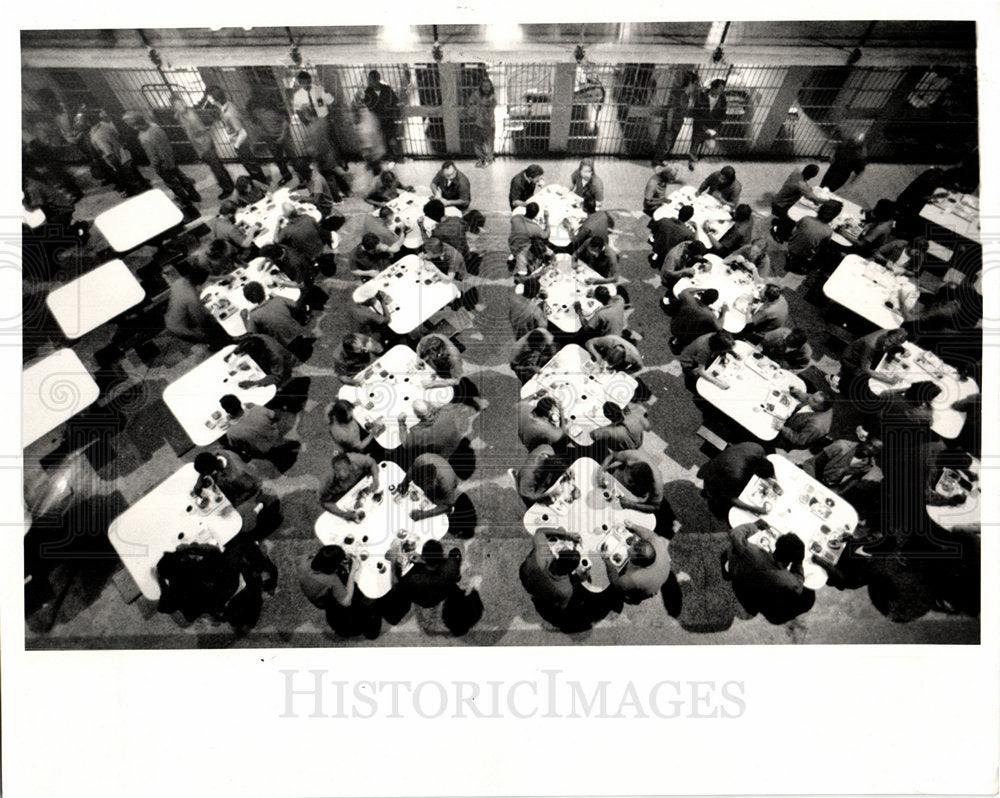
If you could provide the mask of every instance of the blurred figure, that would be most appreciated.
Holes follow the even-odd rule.
[[[201,215],[193,205],[202,199],[191,179],[181,171],[176,162],[172,146],[166,134],[160,126],[147,120],[141,113],[132,111],[123,115],[123,122],[137,132],[138,139],[153,169],[169,188],[184,208],[186,216],[192,214],[196,217]]]
[[[496,102],[493,85],[489,78],[484,77],[476,91],[470,96],[465,109],[465,118],[469,120],[472,128],[473,140],[473,146],[477,159],[475,166],[481,168],[489,166],[494,161],[495,121],[495,114]]]
[[[85,117],[88,128],[88,138],[91,145],[109,171],[111,177],[117,189],[126,197],[133,196],[150,189],[150,185],[141,174],[136,166],[131,152],[123,143],[117,129],[105,111],[102,109],[96,112],[88,112]]]
[[[604,199],[604,184],[595,172],[593,158],[582,158],[578,167],[570,176],[571,190],[580,197],[592,197],[598,206]]]
[[[856,179],[864,172],[867,164],[867,149],[865,141],[865,134],[859,132],[837,145],[828,168],[821,181],[820,186],[834,192]]]
[[[285,109],[276,99],[262,91],[256,91],[247,103],[247,111],[259,134],[258,140],[267,146],[280,173],[279,187],[291,182],[294,178],[289,168],[289,161],[292,157],[289,120]]]
[[[245,125],[239,109],[228,99],[224,90],[216,86],[208,86],[206,90],[203,102],[215,108],[219,115],[219,121],[236,152],[238,159],[253,179],[269,186],[269,180],[261,168],[253,152],[253,142],[250,132]]]
[[[187,107],[183,99],[177,95],[172,95],[170,100],[176,120],[184,130],[196,154],[210,169],[220,188],[219,199],[224,199],[233,192],[234,186],[232,178],[228,171],[222,163],[215,148],[210,130],[203,123],[195,110]]]
[[[381,80],[380,73],[376,70],[371,70],[368,75],[368,82],[363,95],[363,102],[365,106],[376,118],[385,144],[385,148],[392,160],[399,162],[403,157],[398,138],[398,125],[401,115],[398,97],[392,88]]]

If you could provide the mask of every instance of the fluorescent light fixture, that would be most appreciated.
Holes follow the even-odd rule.
[[[496,24],[488,26],[487,35],[490,42],[497,46],[509,46],[519,44],[522,40],[522,30],[520,25],[516,24]]]
[[[395,24],[383,26],[381,33],[381,41],[385,44],[393,47],[402,48],[412,47],[417,43],[414,31],[412,25]]]

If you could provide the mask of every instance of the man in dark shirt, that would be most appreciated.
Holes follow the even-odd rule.
[[[201,300],[200,294],[208,275],[204,268],[182,262],[175,267],[180,277],[170,285],[168,303],[164,318],[166,329],[183,340],[218,345],[228,342],[229,336]]]
[[[726,306],[722,306],[723,313],[719,317],[711,307],[719,298],[718,290],[713,289],[690,288],[681,292],[676,301],[676,313],[671,324],[671,336],[670,345],[676,352],[681,350],[700,336],[722,329]]]
[[[795,226],[788,243],[788,251],[786,259],[786,268],[797,273],[806,273],[814,268],[813,262],[821,248],[833,235],[831,223],[844,207],[840,201],[828,200],[821,204],[815,216],[807,216],[800,219]]]
[[[838,390],[841,395],[855,402],[871,399],[873,395],[868,385],[868,381],[873,378],[892,386],[900,380],[897,376],[878,374],[875,369],[885,354],[902,346],[907,339],[907,333],[901,329],[880,330],[855,340],[845,349],[841,357]]]
[[[610,231],[614,229],[614,219],[608,211],[602,210],[597,210],[597,202],[593,196],[585,196],[582,203],[582,209],[588,215],[570,243],[573,248],[577,247],[590,236],[598,235],[609,241]]]
[[[177,165],[171,143],[163,129],[158,125],[147,120],[141,113],[133,111],[127,113],[122,117],[125,124],[135,130],[139,141],[153,169],[170,189],[188,213],[193,212],[200,215],[192,206],[202,200],[193,182]]]
[[[457,548],[453,548],[446,554],[440,542],[432,538],[424,542],[419,555],[410,555],[409,560],[412,564],[408,571],[402,575],[397,583],[397,589],[414,603],[422,607],[434,607],[444,601],[450,589],[459,582],[461,574],[461,551]],[[395,554],[390,548],[390,555]]]
[[[231,200],[224,200],[219,207],[218,214],[207,223],[214,239],[220,239],[229,241],[239,250],[246,250],[250,248],[256,234],[263,228],[259,222],[252,229],[245,233],[238,228],[235,222],[235,216],[238,206]]]
[[[439,200],[446,206],[453,206],[463,211],[468,209],[471,199],[471,191],[469,179],[458,170],[454,162],[449,160],[444,162],[432,180],[430,185],[433,196]]]
[[[709,175],[698,188],[697,195],[707,193],[725,205],[734,209],[739,202],[742,188],[741,183],[737,180],[734,168],[727,165]]]
[[[612,295],[606,285],[598,285],[594,290],[594,299],[601,303],[601,307],[597,309],[588,317],[584,316],[582,306],[578,300],[573,306],[575,311],[580,319],[584,336],[591,336],[614,335],[626,337],[625,302],[624,298],[617,294]]]
[[[761,514],[767,509],[751,505],[738,499],[751,477],[755,475],[763,479],[774,479],[774,465],[767,459],[765,449],[759,444],[751,441],[728,446],[724,451],[702,466],[697,475],[704,482],[704,492],[708,498],[713,511],[721,515],[727,515],[730,507],[734,506]]]
[[[380,489],[378,464],[372,457],[358,453],[349,452],[336,455],[331,462],[332,472],[325,482],[320,493],[320,503],[326,511],[350,521],[358,520],[358,511],[351,509],[343,510],[335,504],[368,474],[373,479],[368,489],[372,493],[377,493]]]
[[[435,222],[435,226],[430,236],[437,238],[448,244],[460,253],[465,262],[467,271],[472,274],[476,274],[482,257],[471,251],[466,236],[469,227],[462,218],[446,215],[444,205],[438,199],[432,199],[425,204],[423,209],[425,217]]]
[[[379,237],[373,233],[365,233],[361,240],[352,252],[350,266],[351,273],[362,278],[363,283],[388,267],[390,262],[389,253],[379,250]]]
[[[666,202],[666,189],[672,183],[679,183],[676,170],[670,165],[668,159],[662,158],[654,167],[654,172],[647,182],[644,192],[643,205],[643,213],[651,217],[659,207]]]
[[[286,203],[283,207],[283,220],[274,238],[274,243],[287,245],[297,251],[308,263],[313,264],[322,256],[329,240],[329,234],[324,232],[313,218],[307,214],[298,212],[291,203]],[[312,281],[304,281],[306,285],[310,285]]]
[[[659,269],[667,253],[676,246],[685,241],[697,241],[697,233],[691,220],[695,209],[688,204],[680,208],[676,219],[667,217],[656,220],[651,220],[648,226],[651,231],[652,245],[652,251],[649,257],[649,263],[652,268]]]
[[[580,543],[582,539],[579,534],[567,531],[562,528],[545,527],[537,530],[533,537],[533,548],[521,565],[519,571],[520,580],[525,589],[534,600],[545,607],[560,610],[566,609],[572,600],[574,591],[574,583],[571,576],[579,566],[581,557],[578,548],[564,548],[554,555],[548,537]]]
[[[783,368],[794,371],[806,368],[811,363],[812,348],[808,341],[805,331],[800,328],[792,328],[780,327],[767,333],[763,337],[761,346],[764,354],[776,362]]]
[[[734,340],[731,334],[725,331],[708,332],[697,338],[685,347],[680,353],[679,358],[686,387],[695,392],[697,380],[702,377],[725,391],[730,387],[727,383],[711,375],[708,370],[708,366],[718,358],[733,351],[734,345]]]
[[[807,181],[819,174],[819,167],[814,164],[808,164],[801,171],[793,170],[773,197],[772,202],[772,214],[779,218],[787,218],[788,210],[801,199],[805,197],[819,204],[821,200],[814,194]]]
[[[533,195],[544,172],[543,168],[536,164],[531,164],[513,177],[510,183],[509,202],[511,210],[525,206]]]
[[[288,349],[298,340],[306,335],[306,329],[293,316],[294,304],[285,298],[274,295],[267,297],[262,284],[255,282],[251,282],[243,287],[243,293],[246,300],[255,306],[251,309],[245,309],[241,311],[248,332],[268,334]]]
[[[831,191],[836,191],[846,184],[849,180],[858,178],[864,171],[866,167],[867,155],[864,133],[858,133],[849,139],[839,144],[836,148],[830,164],[820,183],[821,187],[827,188]]]
[[[401,115],[398,96],[388,84],[382,82],[380,74],[377,70],[371,70],[368,75],[368,83],[363,96],[364,105],[372,112],[377,119],[389,154],[393,160],[398,161],[402,158],[402,152],[398,138],[398,125]]]
[[[730,227],[719,239],[715,239],[712,222],[706,221],[703,225],[703,229],[712,246],[713,254],[724,258],[747,245],[753,240],[753,215],[752,208],[746,204],[738,204],[733,213],[733,223]]]
[[[201,479],[210,478],[238,512],[243,522],[243,532],[250,532],[259,524],[276,525],[280,518],[280,502],[277,497],[263,492],[261,481],[240,463],[239,458],[232,453],[214,453],[202,452],[195,457],[194,466]]]
[[[520,339],[533,329],[548,327],[548,320],[537,299],[540,289],[540,285],[537,279],[529,279],[523,283],[523,293],[519,294],[515,291],[509,294],[509,302],[508,317],[515,338]]]
[[[747,540],[759,528],[766,528],[766,522],[759,521],[736,527],[729,532],[728,571],[736,597],[751,616],[760,613],[771,623],[782,624],[812,608],[815,597],[813,591],[805,587],[802,566],[805,551],[803,542],[794,534],[785,533],[775,541],[773,554]]]
[[[696,264],[704,259],[708,249],[700,240],[683,241],[667,251],[660,267],[661,284],[665,289],[665,294],[661,301],[664,310],[669,311],[673,309],[675,301],[673,290],[675,285],[682,277],[691,275]]]

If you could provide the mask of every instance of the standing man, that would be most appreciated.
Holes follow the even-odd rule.
[[[541,181],[544,170],[539,164],[531,164],[512,178],[510,183],[509,202],[511,210],[526,206]]]
[[[386,148],[391,158],[397,162],[402,159],[402,153],[398,138],[398,124],[400,116],[399,98],[389,85],[381,81],[380,73],[376,70],[371,70],[368,75],[368,84],[364,92],[363,103],[375,116],[379,123],[385,143]]]
[[[196,111],[186,106],[182,98],[177,95],[171,95],[171,103],[176,119],[187,135],[196,154],[210,169],[221,190],[218,199],[224,199],[233,193],[235,187],[231,176],[220,160],[214,146],[210,130],[203,124]]]
[[[185,215],[194,216],[200,215],[193,204],[202,200],[190,178],[182,172],[176,163],[173,150],[167,135],[159,125],[149,122],[140,112],[132,111],[123,115],[123,122],[137,132],[137,137],[153,169],[170,189],[184,207]]]
[[[263,92],[256,92],[247,104],[247,110],[259,133],[258,140],[267,145],[280,174],[279,186],[283,186],[292,181],[294,177],[289,169],[289,161],[292,156],[290,145],[290,128],[288,116],[284,108]]]
[[[224,90],[216,86],[211,86],[206,89],[204,102],[217,109],[222,126],[235,150],[241,163],[253,179],[265,184],[269,184],[269,180],[258,163],[253,153],[253,142],[249,131],[244,124],[241,113],[233,103],[227,100]]]
[[[837,145],[829,166],[821,181],[820,186],[835,191],[860,176],[865,171],[867,160],[867,152],[864,133],[858,133]]]
[[[101,109],[95,114],[86,114],[86,123],[90,125],[88,135],[90,144],[104,165],[108,169],[117,188],[125,197],[133,196],[149,189],[150,185],[138,170],[131,152],[123,143],[117,129],[105,111]]]
[[[471,191],[469,179],[458,170],[454,162],[449,160],[444,162],[439,170],[431,181],[430,186],[433,196],[442,202],[446,206],[453,206],[464,212],[468,209],[471,199]]]
[[[693,123],[691,147],[688,154],[689,168],[693,170],[695,163],[702,152],[712,153],[715,149],[717,137],[727,114],[727,100],[724,92],[725,80],[716,79],[711,82],[708,90],[699,93],[693,111]]]
[[[318,118],[327,119],[329,115],[329,109],[335,102],[335,98],[326,91],[322,84],[313,82],[312,77],[308,72],[303,70],[298,73],[296,80],[299,87],[294,94],[292,99],[293,109],[296,113],[300,113],[304,109],[310,109]]]

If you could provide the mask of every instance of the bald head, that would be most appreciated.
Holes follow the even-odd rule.
[[[286,218],[290,218],[296,214],[296,208],[294,204],[289,201],[285,201],[282,205],[282,213]]]
[[[427,402],[421,399],[418,399],[413,401],[413,410],[415,415],[419,418],[424,418],[430,413],[430,408]]]

